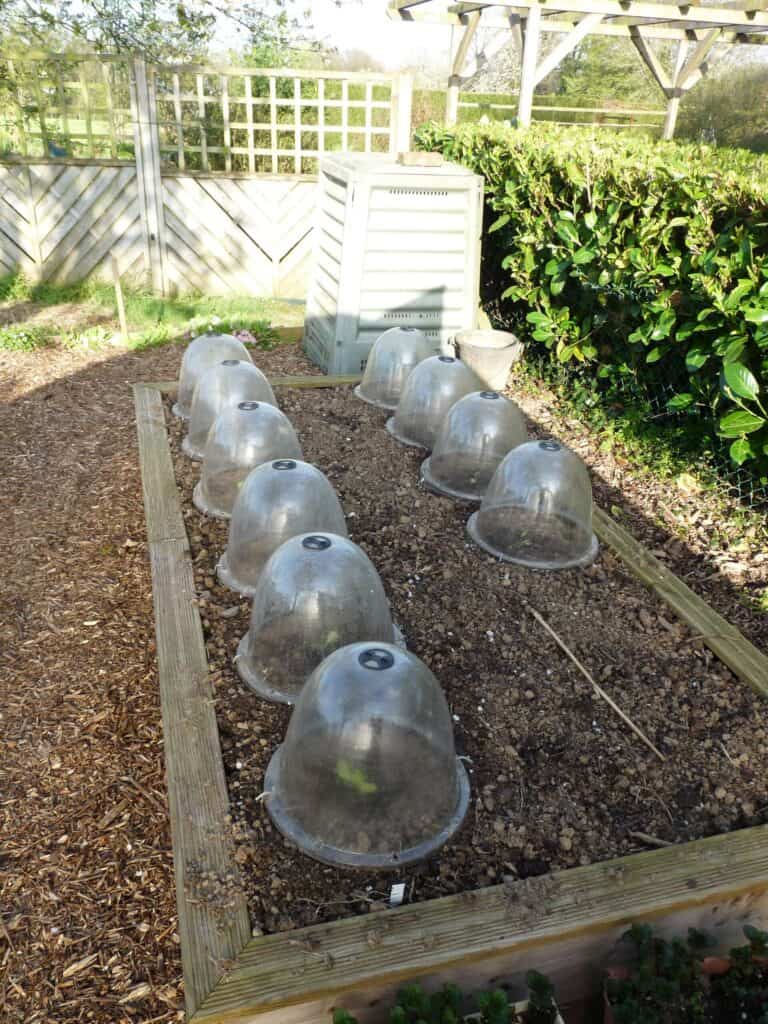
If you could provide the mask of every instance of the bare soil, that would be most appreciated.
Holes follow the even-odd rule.
[[[431,494],[418,481],[423,452],[398,444],[384,429],[385,414],[354,398],[350,390],[280,390],[278,400],[298,431],[306,459],[324,470],[342,498],[351,538],[363,546],[377,568],[410,649],[426,662],[444,688],[454,720],[457,749],[470,771],[472,802],[464,827],[438,857],[414,868],[381,874],[327,868],[299,854],[272,828],[261,797],[266,766],[286,727],[290,710],[265,702],[244,687],[231,666],[238,642],[248,627],[249,603],[216,582],[215,565],[226,543],[227,524],[202,517],[189,502],[200,469],[178,452],[183,425],[169,417],[177,474],[191,541],[232,806],[237,854],[256,932],[272,932],[382,908],[393,882],[405,881],[410,902],[620,856],[646,847],[648,835],[659,844],[676,843],[764,822],[768,811],[768,734],[764,704],[605,549],[588,570],[541,574],[495,561],[468,541],[464,525],[473,507]],[[665,756],[663,764],[613,715],[529,612],[538,610]],[[613,488],[597,479],[596,495],[618,501]],[[753,634],[763,634],[758,617],[744,613]],[[552,434],[534,422],[531,433]],[[676,569],[673,548],[664,555]]]

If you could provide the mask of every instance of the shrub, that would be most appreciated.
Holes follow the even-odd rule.
[[[703,145],[660,144],[603,133],[590,134],[537,126],[523,132],[494,125],[445,128],[431,123],[417,132],[417,145],[438,151],[484,175],[492,223],[485,229],[484,287],[505,318],[528,322],[533,340],[561,363],[580,362],[606,386],[635,389],[672,386],[666,409],[691,417],[709,416],[712,430],[729,441],[732,460],[768,476],[768,160],[739,150],[719,151]]]

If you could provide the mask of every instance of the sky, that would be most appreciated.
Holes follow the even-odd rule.
[[[340,50],[361,49],[369,53],[389,69],[394,70],[402,66],[427,64],[432,68],[444,68],[447,73],[451,35],[451,27],[411,22],[394,21],[387,14],[387,0],[341,0],[341,5],[334,0],[308,0],[311,4],[312,19],[318,33]]]

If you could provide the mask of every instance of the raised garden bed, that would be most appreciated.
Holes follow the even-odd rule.
[[[299,432],[307,459],[326,471],[342,497],[353,539],[362,544],[378,567],[409,645],[434,670],[452,705],[460,751],[469,758],[474,804],[463,831],[434,863],[384,878],[326,869],[291,851],[272,829],[258,799],[268,757],[284,733],[288,713],[245,692],[231,668],[231,656],[247,624],[248,604],[212,582],[227,525],[203,519],[188,502],[199,469],[177,457],[180,505],[158,389],[136,388],[155,598],[168,775],[188,1009],[196,1020],[287,1019],[316,1020],[339,1001],[364,1017],[407,976],[480,988],[503,976],[514,988],[529,967],[551,974],[565,1000],[594,989],[601,960],[629,920],[656,917],[675,931],[695,923],[731,942],[746,919],[768,920],[768,827],[757,824],[767,801],[768,736],[759,699],[708,652],[700,636],[755,687],[768,687],[768,661],[604,515],[596,527],[688,621],[701,624],[688,630],[608,551],[588,573],[535,574],[499,564],[467,544],[463,529],[468,510],[418,488],[419,453],[399,446],[382,431],[384,416],[341,390],[280,390],[280,402]],[[665,755],[662,763],[607,709],[529,613],[527,604],[543,614]],[[381,909],[393,881],[406,881],[409,905],[393,911]],[[649,841],[675,845],[633,855]],[[169,429],[175,449],[180,425]]]

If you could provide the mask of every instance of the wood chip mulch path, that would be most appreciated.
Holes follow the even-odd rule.
[[[155,663],[154,630],[131,383],[177,376],[180,350],[171,347],[142,353],[76,353],[55,349],[32,353],[0,353],[0,813],[0,1021],[16,1024],[81,1021],[156,1024],[183,1019],[183,1001]],[[306,372],[303,361],[289,350],[264,355],[275,373]]]

